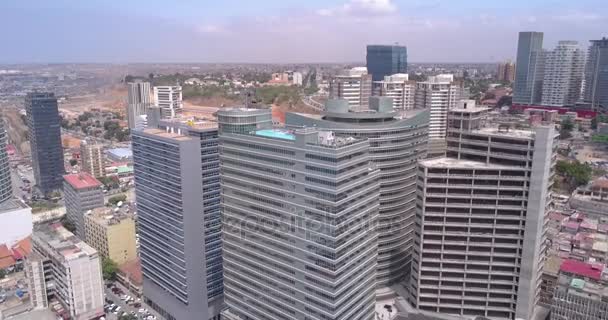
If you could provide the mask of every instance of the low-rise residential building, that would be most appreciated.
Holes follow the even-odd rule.
[[[92,209],[84,215],[84,219],[85,241],[99,252],[100,255],[110,259],[119,265],[137,258],[135,235],[135,223],[133,218],[129,215],[107,207]]]
[[[551,308],[551,320],[598,320],[605,319],[608,312],[608,269],[606,269],[604,264],[583,262],[577,260],[569,259],[563,261],[560,266],[557,284],[553,296]]]
[[[64,193],[66,212],[66,216],[69,221],[74,224],[76,230],[75,234],[84,239],[84,215],[87,211],[104,206],[104,196],[101,187],[102,184],[90,174],[85,172],[77,174],[64,175]]]
[[[71,319],[80,320],[96,319],[104,315],[104,291],[100,258],[96,250],[88,245],[59,224],[37,225],[32,236],[32,253],[27,257],[25,269],[29,285],[32,307],[36,309],[47,308],[51,297],[59,301]]]
[[[572,208],[580,211],[591,217],[599,219],[603,222],[608,220],[608,211],[605,209],[608,204],[608,179],[601,178],[594,181],[587,185],[579,187],[574,191],[570,199],[570,205]]]

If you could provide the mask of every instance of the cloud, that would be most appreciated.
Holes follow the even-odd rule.
[[[563,14],[554,16],[553,19],[559,21],[565,22],[580,23],[584,23],[593,22],[604,19],[604,17],[598,14],[589,12],[583,12],[577,11],[575,12],[570,12]]]
[[[317,9],[317,14],[323,16],[349,15],[352,16],[377,15],[384,15],[396,13],[397,9],[396,5],[390,0],[352,0],[337,7]]]

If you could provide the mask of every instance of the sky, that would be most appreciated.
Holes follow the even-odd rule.
[[[399,43],[408,47],[408,60],[412,62],[493,62],[514,58],[518,31],[541,31],[545,33],[544,47],[550,49],[560,40],[576,40],[585,48],[590,40],[608,36],[608,1],[604,0],[316,0],[25,0],[0,0],[0,63],[99,62],[122,63],[132,62],[269,63],[356,62],[365,61],[365,45]]]

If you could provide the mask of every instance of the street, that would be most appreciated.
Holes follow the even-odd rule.
[[[138,308],[130,306],[122,300],[121,300],[119,295],[114,294],[110,288],[105,287],[105,298],[110,300],[121,308],[117,315],[110,312],[106,312],[106,320],[117,320],[119,315],[123,312],[129,313],[134,312],[138,319],[145,319],[142,314],[137,311],[140,309],[147,309],[147,311],[150,315],[155,316],[157,320],[164,320],[164,318],[162,317],[142,301],[138,301],[142,305]],[[136,298],[135,294],[128,291],[125,287],[116,282],[113,284],[118,288],[124,292],[122,293],[132,297]]]

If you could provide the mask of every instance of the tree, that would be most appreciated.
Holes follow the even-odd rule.
[[[72,167],[76,165],[77,165],[78,161],[75,159],[70,159],[69,164],[70,162],[70,166],[72,166]]]
[[[104,257],[103,259],[102,257],[102,272],[104,280],[113,281],[117,280],[116,279],[116,274],[118,270],[118,266],[115,262],[108,258]]]
[[[572,137],[571,131],[567,130],[566,130],[562,128],[560,131],[560,139],[564,139],[562,140],[568,139]]]
[[[121,315],[118,319],[119,320],[137,320],[137,317],[135,315],[129,314],[123,314],[125,315]]]
[[[561,122],[560,134],[560,138],[563,139],[567,139],[572,137],[571,131],[574,129],[574,124],[571,119],[567,118]]]
[[[115,196],[114,196],[109,199],[108,202],[109,203],[113,205],[115,205],[119,202],[124,201],[122,202],[126,201],[127,198],[125,194],[120,194]]]
[[[571,190],[573,190],[579,186],[587,184],[591,180],[593,171],[590,165],[575,161],[571,162],[563,160],[559,160],[556,164],[556,170],[558,174],[564,178]]]
[[[0,269],[0,279],[4,279],[6,275],[6,271],[4,269]]]
[[[591,124],[591,129],[596,130],[597,128],[598,123],[608,123],[608,116],[604,115],[599,115],[592,119]]]

